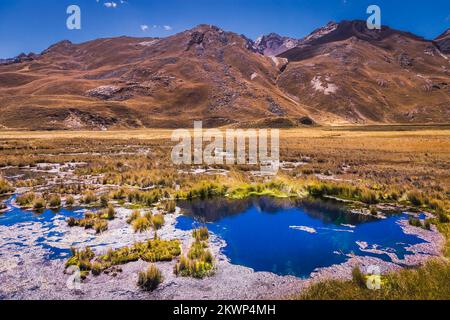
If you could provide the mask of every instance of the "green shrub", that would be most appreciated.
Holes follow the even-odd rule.
[[[163,280],[163,277],[161,272],[155,265],[151,264],[146,271],[139,272],[138,277],[138,286],[142,289],[146,291],[154,291]]]

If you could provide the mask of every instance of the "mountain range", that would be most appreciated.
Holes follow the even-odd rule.
[[[164,38],[140,38],[122,37],[99,39],[79,44],[65,40],[51,46],[40,54],[22,54],[12,59],[0,59],[0,128],[19,129],[98,129],[154,127],[192,127],[193,120],[203,120],[204,126],[211,127],[227,125],[240,126],[278,126],[419,123],[442,123],[450,121],[450,28],[436,39],[428,40],[413,34],[383,26],[381,30],[368,30],[364,21],[331,22],[299,40],[270,33],[254,41],[244,36],[209,25],[200,25],[192,29]]]

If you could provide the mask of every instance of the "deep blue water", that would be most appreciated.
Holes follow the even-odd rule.
[[[72,217],[81,218],[83,215],[81,208],[75,207],[69,210],[69,209],[62,208],[59,210],[45,210],[41,212],[36,212],[20,209],[12,206],[12,202],[15,198],[15,195],[6,201],[7,206],[12,210],[0,215],[0,225],[11,227],[18,224],[24,224],[32,222],[36,222],[41,224],[41,228],[45,229],[44,236],[38,237],[35,244],[41,246],[48,252],[47,259],[60,259],[68,257],[70,254],[70,249],[63,249],[56,247],[54,247],[46,243],[46,238],[53,237],[61,238],[64,235],[56,230],[58,221],[65,221],[67,218]],[[25,234],[17,239],[14,239],[9,242],[25,247],[23,243],[27,241],[27,235]]]
[[[316,200],[312,201],[302,201],[280,200],[268,198],[256,198],[246,200],[232,201],[222,200],[211,200],[187,202],[180,203],[185,214],[177,219],[177,228],[188,230],[206,224],[210,231],[224,239],[228,245],[222,250],[232,263],[249,267],[257,271],[268,271],[283,275],[293,275],[307,278],[314,269],[344,262],[348,259],[345,254],[353,253],[357,255],[374,256],[390,262],[390,258],[385,254],[374,254],[361,251],[356,242],[367,242],[368,246],[375,245],[377,249],[393,252],[401,259],[405,255],[405,247],[424,241],[414,236],[404,234],[401,228],[396,222],[401,219],[408,219],[405,214],[391,215],[386,219],[378,219],[349,213],[345,207],[336,203]],[[296,227],[306,227],[314,229],[315,233],[309,233]]]

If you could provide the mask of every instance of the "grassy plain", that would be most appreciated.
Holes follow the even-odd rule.
[[[358,202],[370,209],[377,204],[400,204],[416,211],[425,210],[436,217],[429,220],[448,238],[443,256],[449,256],[450,168],[450,126],[413,126],[327,127],[284,129],[280,130],[280,161],[289,164],[280,170],[276,177],[262,177],[252,174],[259,167],[248,165],[231,165],[195,166],[196,168],[225,170],[226,175],[214,174],[192,174],[192,167],[186,165],[175,166],[170,159],[171,150],[175,142],[171,141],[172,130],[155,129],[111,131],[0,131],[0,193],[8,194],[15,188],[25,188],[27,193],[23,198],[33,205],[33,199],[41,200],[43,206],[56,202],[60,205],[82,204],[89,196],[106,207],[109,201],[128,202],[137,208],[143,208],[155,205],[173,207],[173,198],[224,196],[239,198],[252,194],[266,194],[277,195],[308,194],[334,196]],[[441,298],[450,297],[447,287],[439,284],[449,280],[449,266],[444,257],[444,262],[432,262],[416,270],[406,270],[389,276],[385,279],[390,291],[372,293],[363,288],[355,281],[333,281],[316,284],[295,298],[306,299],[368,299]],[[26,167],[33,168],[39,165],[74,163],[85,163],[74,171],[77,179],[70,181],[57,177],[55,183],[47,184],[46,178],[26,175],[12,178],[6,176],[5,172]]]

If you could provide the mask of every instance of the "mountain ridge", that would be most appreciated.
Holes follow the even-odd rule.
[[[65,40],[52,45],[40,54],[23,55],[0,63],[0,126],[11,128],[36,129],[89,129],[191,126],[194,120],[204,120],[206,126],[216,126],[254,122],[275,118],[294,119],[293,123],[343,124],[402,123],[416,122],[435,123],[443,119],[449,119],[450,84],[449,58],[440,48],[447,38],[430,41],[409,33],[384,27],[380,32],[367,30],[361,21],[344,21],[339,23],[331,22],[302,39],[293,39],[272,33],[254,41],[242,35],[204,24],[165,38],[144,38],[122,37],[98,39],[79,44]]]

